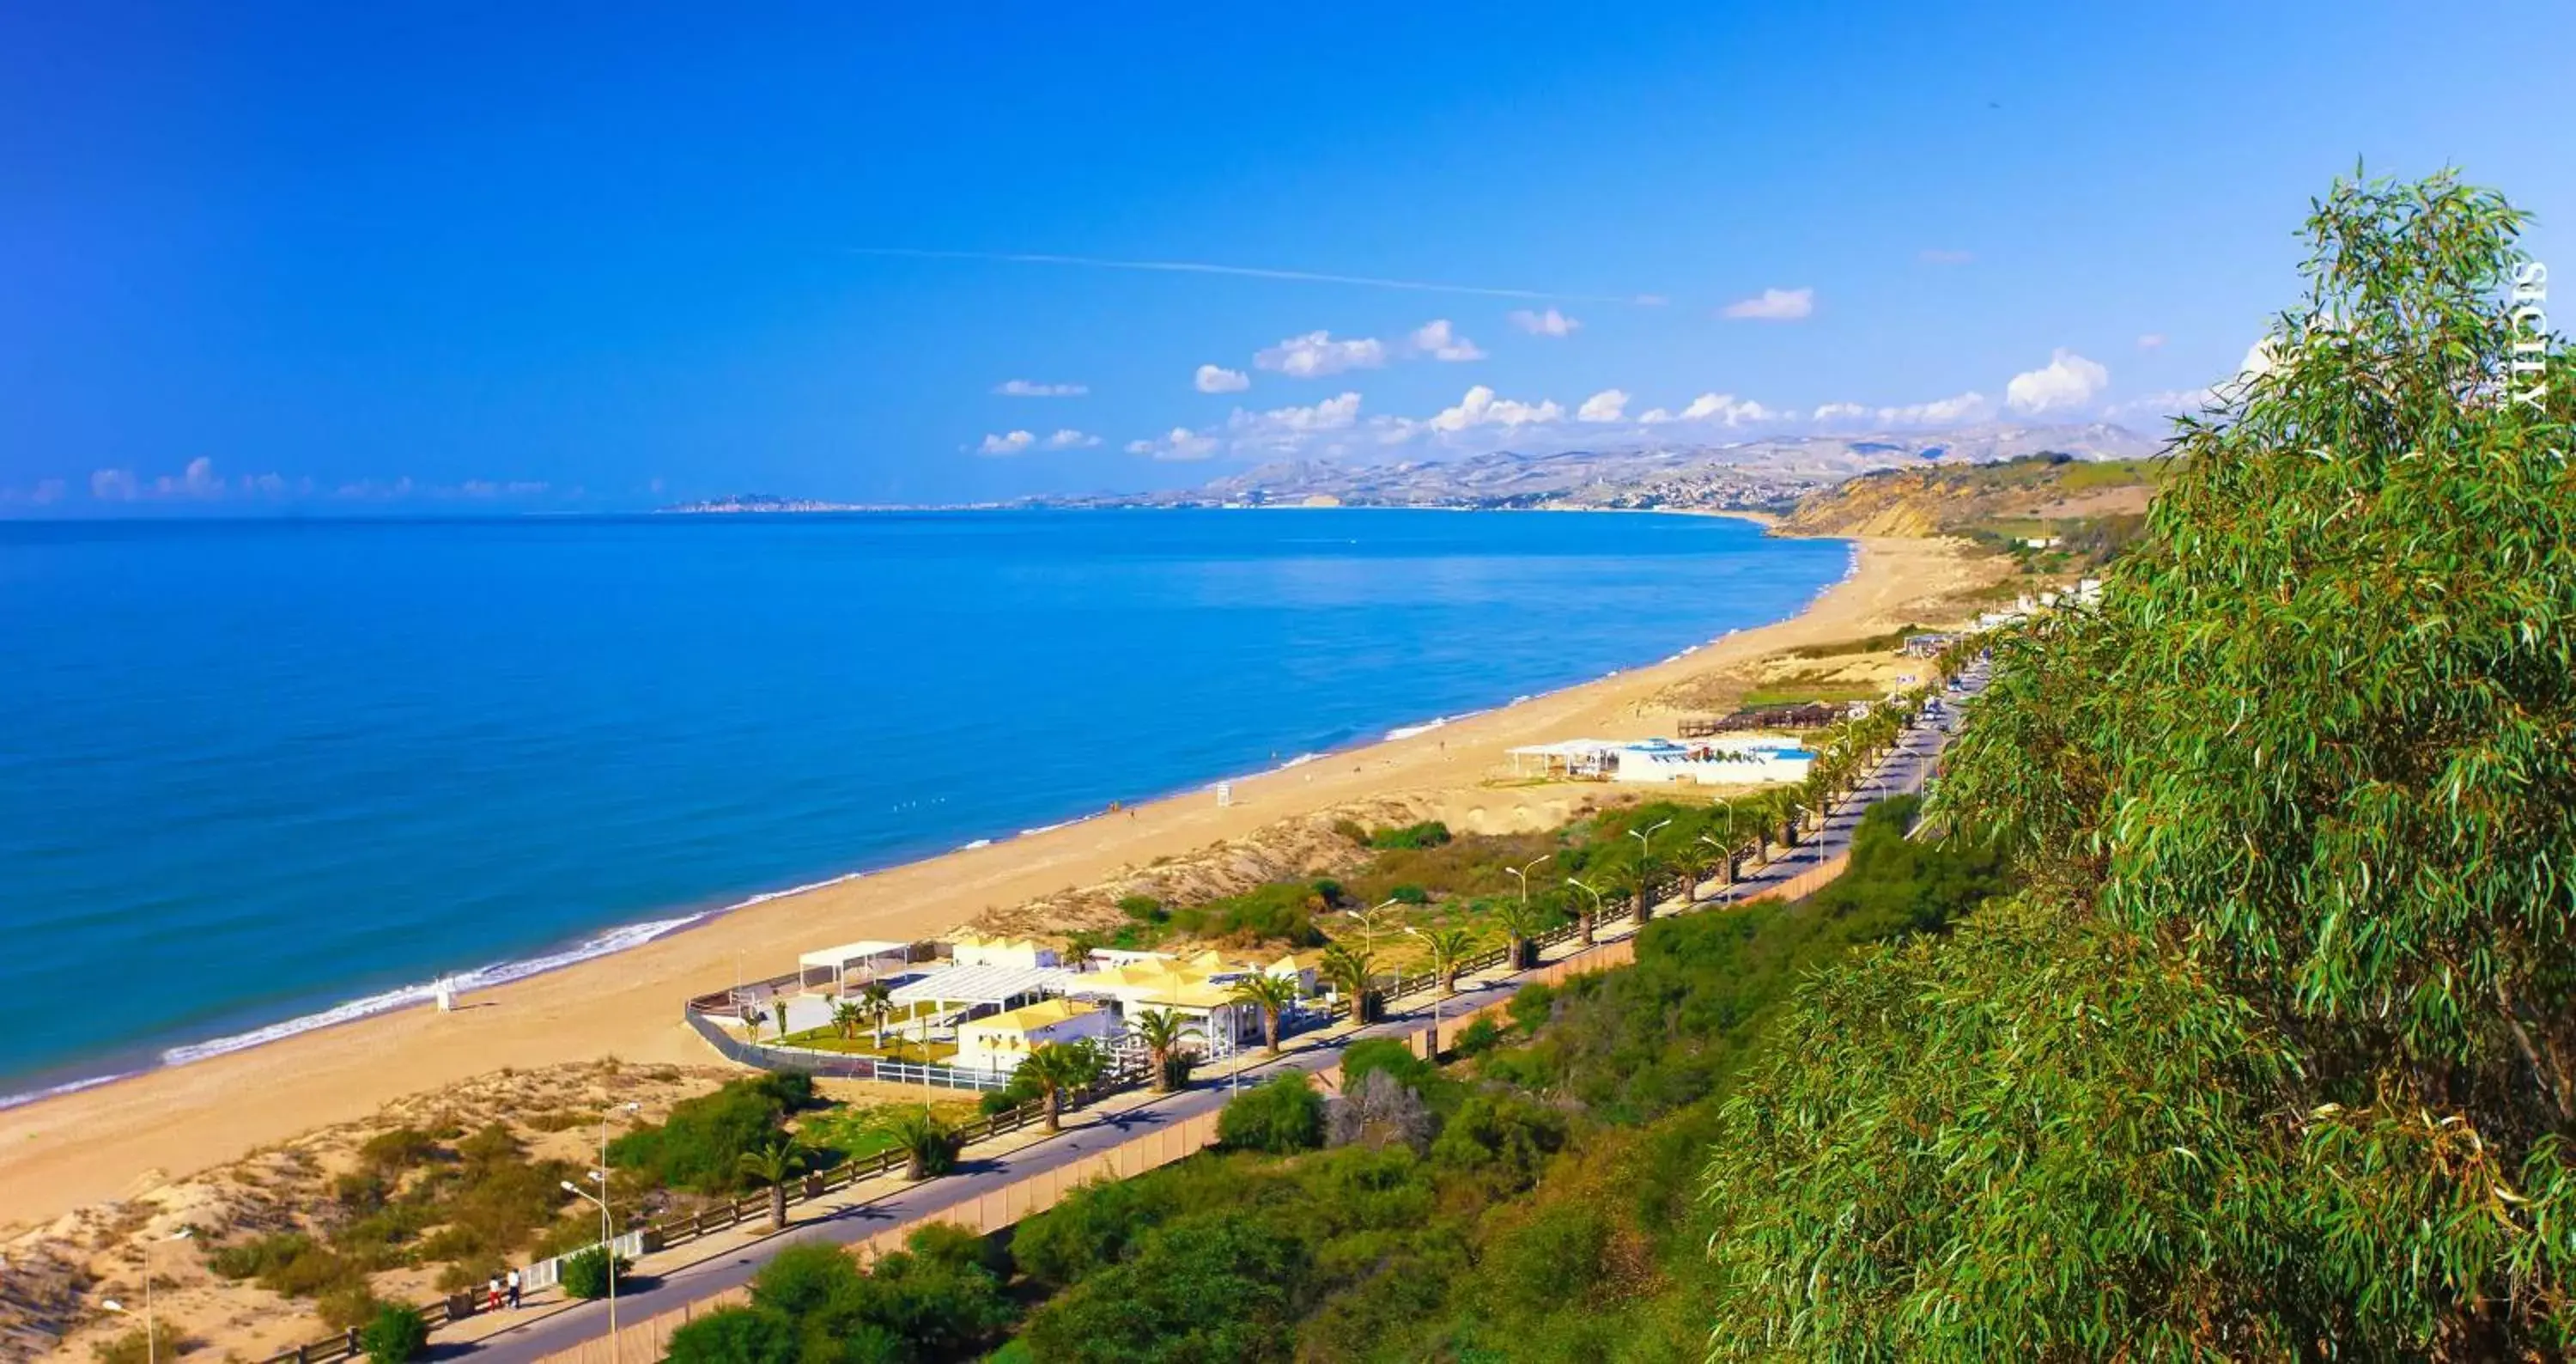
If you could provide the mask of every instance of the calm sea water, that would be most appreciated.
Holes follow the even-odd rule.
[[[0,1096],[177,1061],[416,999],[441,972],[497,979],[639,941],[747,896],[1015,833],[1658,659],[1700,640],[1791,614],[1846,568],[1838,543],[1768,540],[1743,522],[1649,515],[1133,512],[363,522],[0,524],[0,991]]]

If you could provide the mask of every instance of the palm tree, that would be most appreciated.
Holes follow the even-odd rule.
[[[1044,1043],[1034,1048],[1021,1063],[1018,1071],[1039,1087],[1045,1100],[1044,1127],[1048,1132],[1060,1131],[1060,1120],[1067,1096],[1098,1080],[1108,1065],[1101,1048],[1087,1038],[1069,1042]]]
[[[959,1150],[955,1129],[925,1106],[898,1110],[885,1122],[883,1129],[906,1156],[906,1178],[913,1181],[948,1172],[954,1165]]]
[[[1373,986],[1374,953],[1364,947],[1356,949],[1337,943],[1326,948],[1322,962],[1323,975],[1351,1001],[1351,1015],[1355,1023],[1366,1024],[1376,1020],[1378,998]]]
[[[1434,972],[1441,980],[1445,995],[1454,996],[1458,991],[1458,980],[1463,964],[1473,947],[1473,937],[1464,929],[1453,927],[1426,932],[1420,935],[1432,954]]]
[[[837,1036],[844,1040],[852,1039],[863,1020],[862,1012],[857,1005],[847,1000],[841,1000],[834,1004],[832,1012],[832,1025]]]
[[[871,1022],[874,1030],[874,1046],[881,1052],[885,1046],[885,1025],[895,1011],[890,988],[880,982],[872,981],[863,987],[858,996],[857,1007]]]
[[[1298,999],[1298,986],[1295,977],[1274,975],[1264,971],[1248,975],[1235,982],[1232,994],[1233,1002],[1256,1008],[1263,1015],[1266,1051],[1275,1056],[1280,1050],[1281,1015]]]
[[[770,1196],[770,1219],[773,1232],[784,1230],[787,1224],[787,1182],[803,1169],[807,1152],[793,1135],[782,1131],[776,1133],[762,1146],[740,1153],[737,1164],[742,1171],[769,1188]]]
[[[1150,1086],[1155,1093],[1166,1092],[1170,1087],[1170,1068],[1173,1055],[1187,1038],[1203,1034],[1172,1009],[1143,1011],[1133,1022],[1133,1029],[1138,1039],[1148,1051],[1151,1063]]]
[[[1526,902],[1506,898],[1495,902],[1495,912],[1508,937],[1508,968],[1514,971],[1525,970],[1536,963],[1533,942],[1539,930],[1540,910]]]

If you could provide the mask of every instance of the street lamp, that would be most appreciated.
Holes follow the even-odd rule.
[[[1436,1066],[1440,1050],[1443,990],[1444,981],[1435,980],[1432,992],[1434,996],[1434,1015],[1429,1058]],[[1416,926],[1406,925],[1402,931],[1423,941],[1426,949],[1432,946],[1429,936]],[[1439,957],[1434,953],[1434,972],[1436,976],[1440,968]]]
[[[1552,859],[1553,854],[1547,854],[1519,867],[1507,867],[1503,870],[1516,877],[1520,886],[1520,898],[1523,909],[1527,911],[1529,896],[1527,872]]]
[[[601,1233],[601,1250],[605,1261],[607,1327],[613,1364],[619,1354],[616,1319],[616,1300],[617,1272],[608,1183],[608,1128],[612,1113],[619,1112],[635,1113],[640,1110],[640,1103],[630,1102],[603,1110],[601,1121],[600,1167],[588,1173],[600,1188],[596,1195],[569,1180],[558,1181],[562,1189],[593,1203],[600,1211]]]
[[[1698,841],[1711,847],[1716,853],[1726,872],[1722,893],[1722,904],[1731,908],[1735,886],[1734,863],[1731,849],[1723,842],[1708,834],[1701,834]],[[1731,810],[1729,827],[1731,831]]]
[[[1593,944],[1595,927],[1603,909],[1603,897],[1600,892],[1577,878],[1570,875],[1566,878],[1567,883],[1589,894],[1593,898],[1594,910],[1590,915],[1584,917],[1581,925],[1583,942],[1586,946]]]
[[[178,1241],[190,1239],[193,1234],[193,1228],[183,1228],[175,1234],[142,1243],[144,1299],[144,1330],[147,1348],[147,1364],[157,1364],[157,1333],[153,1303],[152,1264],[152,1249],[156,1241]],[[104,1299],[101,1304],[105,1309],[122,1314],[128,1310],[117,1299]]]
[[[1640,838],[1641,847],[1638,894],[1635,917],[1641,927],[1651,916],[1651,892],[1650,882],[1651,860],[1651,836],[1674,821],[1670,817],[1642,831],[1631,828],[1628,835]]]
[[[1376,917],[1387,910],[1402,903],[1401,900],[1391,897],[1365,911],[1354,911],[1354,916],[1362,922],[1366,935],[1365,941],[1369,952],[1373,955],[1375,950],[1374,939],[1377,928]]]

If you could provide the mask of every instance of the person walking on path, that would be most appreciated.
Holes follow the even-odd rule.
[[[508,1307],[515,1310],[521,1306],[522,1292],[521,1271],[513,1266],[508,1272],[506,1279],[506,1298]]]

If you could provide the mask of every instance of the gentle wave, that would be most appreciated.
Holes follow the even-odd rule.
[[[435,1000],[438,987],[435,982],[405,986],[342,1003],[329,1009],[241,1033],[163,1050],[158,1057],[163,1065],[176,1066],[255,1047],[296,1035]],[[459,993],[504,984],[638,946],[710,917],[704,913],[619,927],[557,952],[495,964],[444,978]],[[763,894],[741,902],[744,907],[814,886]]]
[[[128,1078],[141,1073],[128,1071],[90,1077],[31,1091],[9,1095],[0,1095],[0,1110],[5,1110],[41,1100],[70,1094]]]
[[[1438,717],[1423,723],[1400,727],[1387,731],[1383,737],[1385,741],[1397,741],[1427,733],[1487,712],[1483,710],[1474,710],[1451,715]]]

